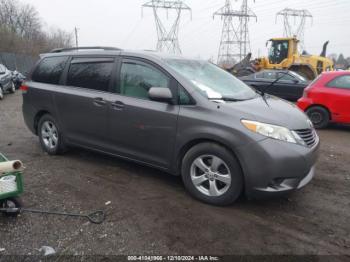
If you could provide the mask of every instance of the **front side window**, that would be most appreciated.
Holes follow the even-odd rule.
[[[336,78],[330,82],[327,86],[331,87],[340,88],[350,89],[350,75],[344,75],[346,76],[341,76]]]
[[[70,66],[67,78],[67,85],[77,87],[95,90],[101,91],[105,91],[105,92],[109,90],[109,84],[113,67],[113,62],[84,62],[80,63],[73,60]]]
[[[120,94],[126,96],[144,99],[149,99],[148,92],[152,87],[160,87],[169,88],[170,80],[166,75],[157,69],[152,66],[139,63],[127,62],[123,62],[121,69],[120,78]]]
[[[245,100],[255,98],[257,95],[253,89],[249,87],[231,74],[212,64],[206,61],[183,59],[168,59],[165,60],[167,64],[193,84],[193,87],[197,89],[200,93],[209,99],[214,100],[228,100],[226,101]]]
[[[36,82],[51,84],[55,84],[55,85],[59,84],[60,78],[66,65],[67,57],[63,56],[61,57],[52,57],[44,58],[39,64],[32,76],[32,80]]]

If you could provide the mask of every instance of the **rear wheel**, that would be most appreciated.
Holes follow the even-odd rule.
[[[239,163],[229,150],[219,145],[214,143],[203,143],[195,146],[188,151],[185,156],[182,163],[182,177],[186,188],[193,197],[207,203],[215,205],[228,205],[234,202],[241,194],[243,187],[243,175]]]
[[[52,116],[47,114],[43,116],[42,116],[39,122],[38,127],[38,134],[41,146],[48,154],[53,155],[64,153],[66,149],[66,147],[63,140],[63,136],[56,122]]]
[[[4,95],[2,87],[0,85],[0,99],[1,101],[4,97]]]
[[[306,110],[306,113],[312,122],[315,127],[315,128],[320,129],[325,128],[329,125],[330,119],[330,115],[327,109],[323,108],[324,107],[314,106],[316,107],[312,107]]]

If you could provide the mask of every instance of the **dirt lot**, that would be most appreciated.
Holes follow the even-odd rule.
[[[107,220],[101,225],[93,225],[83,220],[72,218],[24,214],[16,219],[8,219],[0,216],[0,250],[0,254],[39,254],[38,248],[42,246],[51,246],[60,254],[96,255],[143,254],[213,254],[217,255],[234,254],[289,254],[350,255],[350,128],[337,126],[319,132],[322,142],[321,157],[318,163],[316,176],[309,186],[287,198],[264,201],[249,201],[242,199],[233,206],[222,208],[205,205],[191,198],[186,192],[180,179],[155,170],[110,157],[78,149],[72,150],[63,156],[51,157],[41,151],[37,138],[28,131],[23,121],[21,109],[21,93],[14,95],[8,95],[0,103],[0,151],[12,159],[21,159],[26,165],[24,180],[25,190],[22,199],[26,207],[55,210],[84,211],[103,209],[107,211]],[[106,201],[111,201],[111,205],[105,206]]]

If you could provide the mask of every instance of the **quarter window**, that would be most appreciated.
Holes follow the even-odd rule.
[[[168,88],[170,80],[167,76],[152,66],[148,65],[141,64],[129,62],[124,62],[121,67],[120,82],[120,94],[122,95],[144,99],[149,99],[148,92],[151,87],[161,87]]]
[[[113,66],[113,62],[92,62],[74,63],[74,59],[70,66],[67,78],[67,85],[70,86],[79,87],[83,88],[96,90],[101,91],[108,91]]]
[[[59,84],[60,78],[64,69],[66,64],[67,58],[67,57],[62,56],[64,57],[52,57],[44,58],[40,63],[34,72],[32,76],[32,80],[36,82],[51,84]]]
[[[350,75],[344,75],[346,76],[341,76],[336,78],[330,82],[329,83],[328,85],[329,87],[342,88],[350,89]]]
[[[177,87],[179,88],[178,95],[178,99],[179,105],[192,105],[193,103],[192,99],[191,98],[185,89],[181,86]]]

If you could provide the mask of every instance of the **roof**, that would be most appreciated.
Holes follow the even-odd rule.
[[[80,47],[78,48],[55,49],[48,53],[42,54],[41,57],[57,56],[68,55],[97,55],[95,56],[104,55],[108,56],[119,55],[134,56],[144,58],[148,58],[153,60],[172,59],[187,59],[182,56],[163,53],[151,50],[125,50],[113,47]]]

